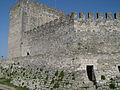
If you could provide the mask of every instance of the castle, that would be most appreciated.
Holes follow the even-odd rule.
[[[101,12],[97,13],[97,18],[94,17],[94,13],[90,12],[88,15],[88,18],[85,18],[85,14],[86,13],[82,12],[79,14],[79,18],[75,15],[78,15],[74,12],[69,15],[65,15],[64,12],[55,9],[34,1],[27,2],[27,0],[20,0],[15,6],[10,9],[10,18],[9,41],[9,54],[8,58],[11,60],[16,60],[23,61],[27,60],[37,65],[37,64],[42,63],[42,65],[49,68],[49,67],[53,68],[64,69],[77,72],[82,71],[84,80],[89,81],[100,80],[101,75],[104,75],[109,79],[111,75],[112,77],[120,75],[120,13],[118,13],[114,14],[114,18],[111,12],[106,13],[106,17],[103,17],[102,13]]]

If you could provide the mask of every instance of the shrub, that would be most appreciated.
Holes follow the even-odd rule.
[[[45,79],[48,80],[48,74]]]
[[[101,80],[105,80],[106,79],[104,75],[101,75]]]
[[[62,81],[63,79],[64,78],[59,78],[58,81]]]
[[[115,84],[113,83],[112,82],[109,86],[110,89],[115,89]]]
[[[58,69],[55,73],[55,76],[58,76]]]
[[[53,78],[50,84],[53,84],[54,83],[54,79]]]
[[[49,73],[48,69],[47,71],[46,69],[45,73]]]
[[[68,81],[64,83],[67,85],[70,83]]]
[[[59,88],[59,83],[55,83],[53,87],[54,88]]]
[[[34,76],[33,79],[36,79],[38,77]]]
[[[41,67],[40,69],[41,73],[43,70]]]
[[[47,83],[47,81],[44,81],[44,85],[48,84]]]
[[[72,80],[75,80],[75,74],[73,72],[72,76]]]
[[[64,77],[64,71],[61,71],[59,75],[59,77]]]
[[[19,63],[18,61],[17,65],[21,64]]]

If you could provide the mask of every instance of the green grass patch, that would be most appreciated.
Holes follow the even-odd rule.
[[[0,78],[0,84],[6,85],[12,87],[16,88],[18,90],[30,90],[27,88],[23,87],[19,87],[14,85],[10,83],[11,80],[10,79]]]
[[[84,88],[87,89],[91,87],[87,86],[84,86],[86,87],[82,87],[80,88]]]

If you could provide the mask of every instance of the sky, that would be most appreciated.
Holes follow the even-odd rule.
[[[117,13],[115,12],[119,13],[120,11],[120,0],[36,0],[37,1],[52,7],[55,8],[56,8],[63,11],[67,14],[69,14],[71,12],[87,12],[85,13],[91,12],[95,12],[93,13],[100,12],[104,12],[102,13],[108,12]],[[8,54],[8,40],[9,24],[9,12],[10,8],[19,0],[0,0],[0,58],[1,60],[3,55],[5,59],[6,58]],[[54,2],[56,1],[56,3]]]

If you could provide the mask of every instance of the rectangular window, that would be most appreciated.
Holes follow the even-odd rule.
[[[118,69],[120,73],[120,66],[118,66]]]

